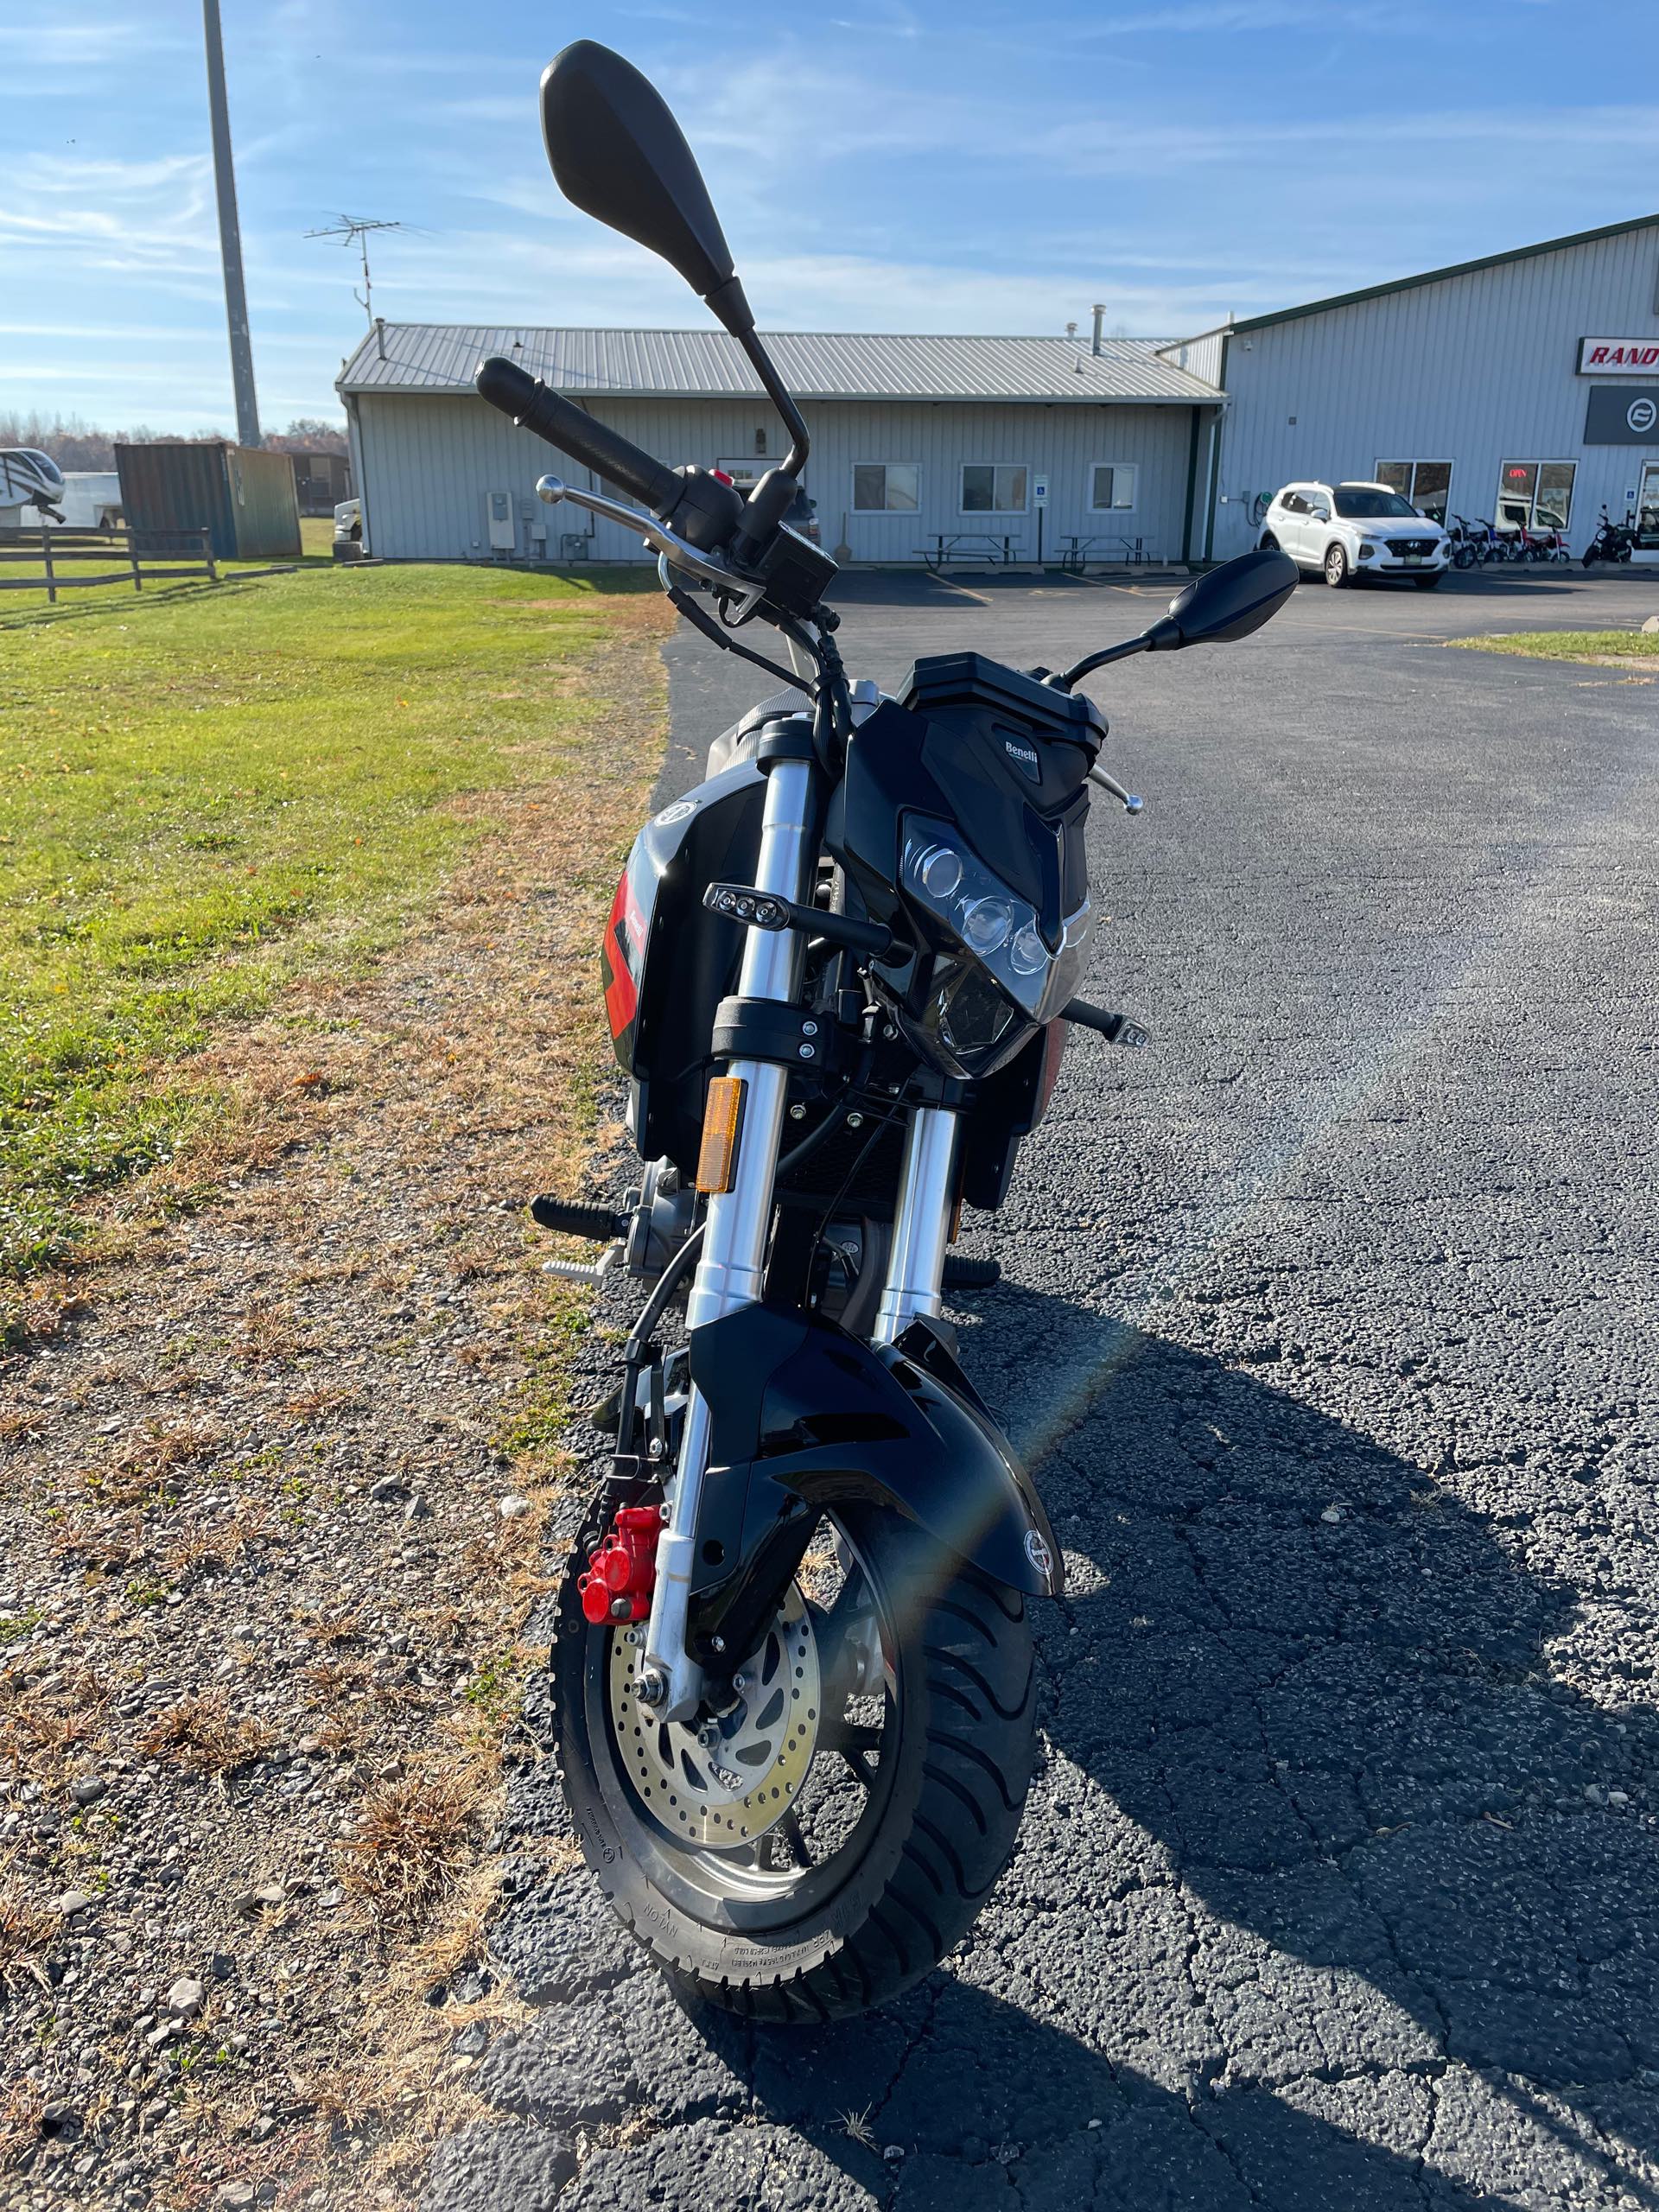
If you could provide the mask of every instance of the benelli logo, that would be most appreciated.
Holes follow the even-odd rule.
[[[1022,765],[1035,767],[1039,761],[1036,749],[1004,739],[1005,751],[1011,758]]]

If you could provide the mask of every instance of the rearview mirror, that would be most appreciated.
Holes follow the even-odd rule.
[[[568,46],[551,60],[542,78],[541,94],[543,133],[549,159],[559,188],[574,205],[653,251],[676,269],[734,336],[753,329],[753,322],[728,248],[694,156],[669,107],[645,76],[613,51],[585,39]]]
[[[1171,601],[1167,613],[1145,634],[1147,651],[1175,650],[1198,643],[1234,641],[1249,635],[1270,620],[1298,586],[1298,568],[1281,550],[1264,549],[1234,559],[1191,582]]]

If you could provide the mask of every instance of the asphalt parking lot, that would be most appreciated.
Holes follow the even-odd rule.
[[[518,1891],[498,1950],[542,2007],[532,2029],[490,2050],[474,2077],[501,2118],[441,2152],[431,2193],[441,2206],[859,2208],[1324,2212],[1447,2206],[1624,2209],[1659,2203],[1659,1560],[1656,1110],[1659,685],[1613,669],[1449,652],[1444,640],[1478,631],[1624,624],[1659,607],[1659,577],[1456,577],[1438,593],[1305,589],[1256,639],[1103,671],[1114,770],[1147,800],[1139,821],[1097,811],[1092,999],[1135,1009],[1155,1041],[1135,1056],[1081,1036],[1001,1217],[970,1221],[968,1249],[1000,1254],[1008,1280],[961,1316],[972,1372],[1039,1477],[1069,1557],[1071,1592],[1039,1624],[1046,1751],[1016,1861],[951,1966],[888,2013],[830,2033],[763,2034],[678,2012],[556,1855],[562,1815],[544,1764],[518,1784],[511,1826]],[[1171,589],[870,578],[845,594],[848,665],[892,683],[913,652],[965,646],[1053,665],[1149,620]],[[766,682],[686,635],[670,647],[676,741],[669,783]],[[601,2135],[569,2186],[576,2131]]]

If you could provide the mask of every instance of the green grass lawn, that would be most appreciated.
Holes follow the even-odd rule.
[[[1516,654],[1541,658],[1580,661],[1616,657],[1639,659],[1659,655],[1659,633],[1627,630],[1519,632],[1487,635],[1447,641],[1463,648],[1491,652]]]
[[[383,943],[486,824],[446,802],[554,777],[588,707],[568,682],[570,661],[602,639],[633,576],[610,583],[458,568],[360,569],[331,563],[281,576],[159,595],[88,592],[31,619],[0,614],[0,1271],[20,1272],[64,1250],[79,1200],[168,1156],[201,1103],[175,1066],[221,1020],[257,1012],[283,978],[308,966],[352,962]]]

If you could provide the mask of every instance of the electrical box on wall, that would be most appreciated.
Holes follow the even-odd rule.
[[[515,524],[511,494],[505,492],[493,492],[486,494],[488,541],[491,550],[512,552],[516,547]]]

